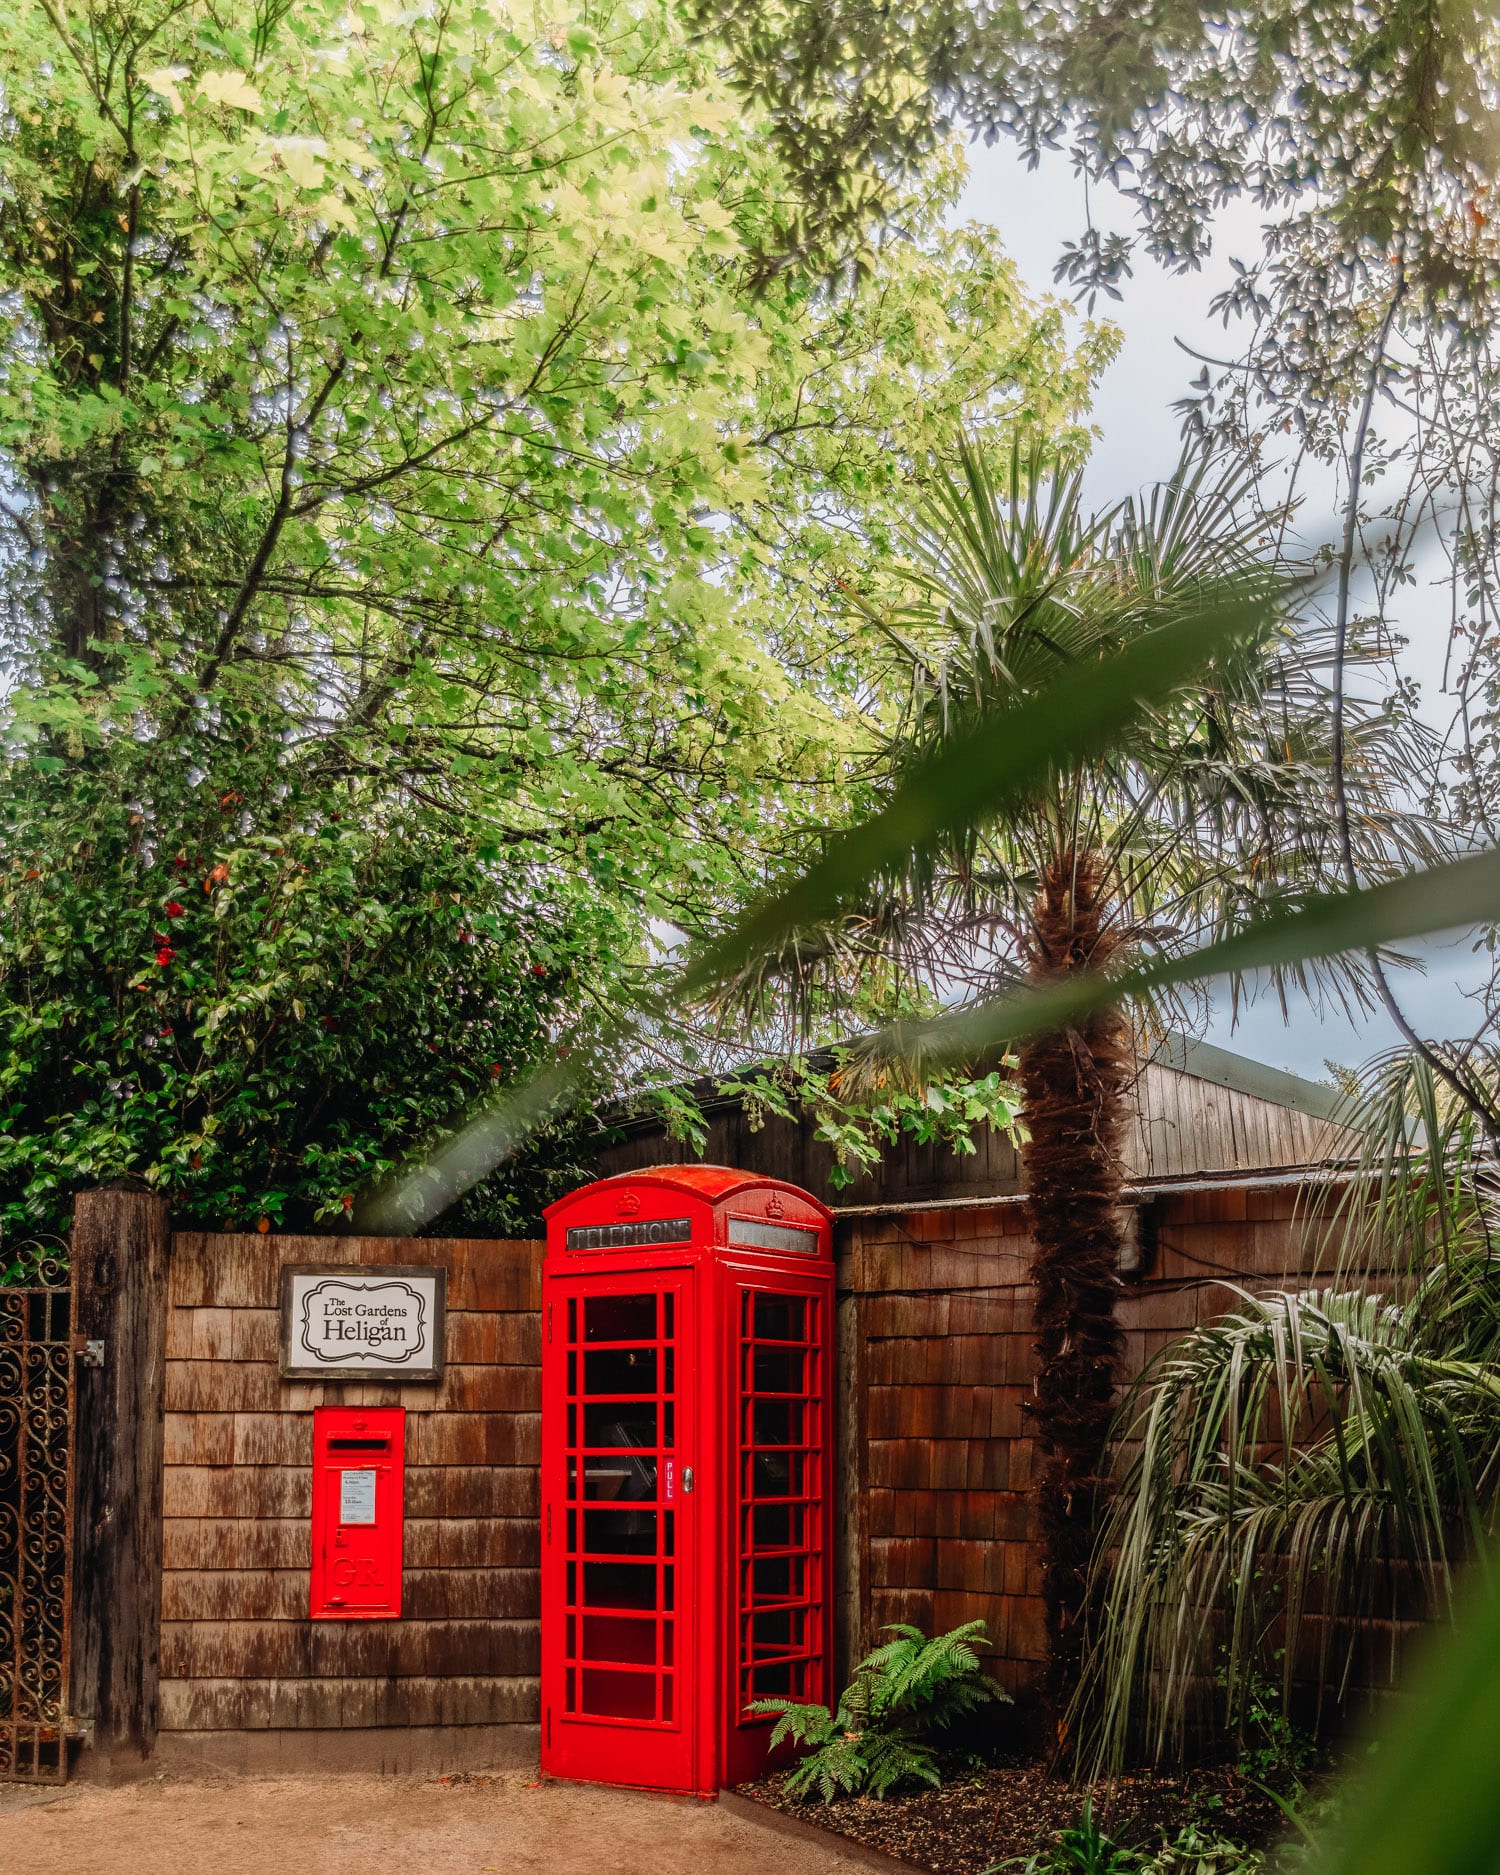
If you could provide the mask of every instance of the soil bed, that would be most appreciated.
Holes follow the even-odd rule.
[[[972,1773],[957,1773],[939,1790],[924,1789],[883,1799],[843,1798],[826,1807],[819,1800],[796,1802],[784,1796],[785,1772],[740,1787],[743,1795],[939,1875],[974,1875],[1011,1856],[1029,1857],[1076,1820],[1090,1791],[1050,1779],[1041,1763],[1018,1757]],[[1153,1847],[1188,1823],[1255,1845],[1276,1840],[1284,1820],[1269,1796],[1230,1769],[1216,1768],[1178,1774],[1136,1774],[1092,1789],[1094,1817],[1117,1843]]]

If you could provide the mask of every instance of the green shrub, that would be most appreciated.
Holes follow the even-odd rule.
[[[1174,1838],[1140,1863],[1140,1875],[1254,1875],[1266,1866],[1263,1852],[1229,1838],[1205,1834],[1195,1823],[1183,1827]]]
[[[789,1738],[808,1753],[787,1780],[787,1794],[799,1798],[816,1790],[826,1804],[840,1794],[867,1794],[881,1799],[902,1782],[942,1783],[937,1744],[954,1723],[988,1702],[1008,1697],[981,1674],[976,1647],[988,1645],[984,1621],[974,1621],[928,1640],[917,1627],[897,1623],[885,1629],[897,1637],[862,1659],[832,1714],[827,1707],[770,1697],[751,1704],[750,1712],[780,1714],[770,1739],[773,1748]]]
[[[1021,1870],[1023,1875],[1255,1875],[1266,1866],[1263,1853],[1231,1839],[1205,1834],[1197,1824],[1184,1825],[1170,1841],[1164,1840],[1157,1850],[1127,1848],[1113,1841],[1094,1817],[1091,1800],[1087,1800],[1076,1823],[1059,1832],[1054,1843],[1028,1857],[1014,1857],[992,1866],[983,1875],[1000,1875],[1000,1871]]]
[[[1078,1821],[1058,1833],[1052,1844],[1028,1857],[1012,1857],[991,1866],[983,1875],[999,1875],[1003,1870],[1020,1869],[1026,1875],[1138,1875],[1141,1860],[1134,1852],[1118,1845],[1107,1835],[1094,1817],[1091,1800],[1086,1800]]]
[[[354,1222],[359,1196],[485,1099],[529,1070],[573,1024],[586,989],[603,994],[625,947],[607,912],[569,896],[554,878],[532,877],[421,804],[367,801],[330,784],[313,791],[282,776],[279,745],[245,732],[249,743],[210,775],[147,773],[146,752],[126,747],[57,776],[20,761],[0,762],[0,1230],[13,1242],[65,1231],[75,1191],[129,1177],[167,1194],[185,1227],[322,1229]],[[522,1234],[546,1200],[575,1180],[577,1122],[566,1120],[470,1195],[445,1224],[459,1234]]]

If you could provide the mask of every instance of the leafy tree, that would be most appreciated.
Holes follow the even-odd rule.
[[[753,292],[753,242],[780,171],[664,6],[511,20],[477,5],[446,5],[418,22],[380,8],[88,8],[73,23],[34,0],[6,14],[0,57],[6,101],[0,229],[4,315],[0,442],[14,478],[10,547],[26,567],[11,660],[28,687],[11,705],[15,725],[61,749],[145,715],[155,734],[213,736],[219,697],[280,714],[300,760],[482,815],[509,845],[530,844],[679,920],[760,856],[792,786],[834,781],[861,741],[853,671],[819,594],[909,475],[913,449],[941,410],[971,407],[980,419],[1069,423],[1107,346],[1067,359],[1055,311],[1029,309],[993,242],[941,226],[958,179],[951,165],[901,204],[910,231],[886,244],[878,293],[836,296],[791,273]]]
[[[653,919],[702,930],[804,838],[807,800],[837,820],[866,787],[879,710],[833,599],[845,570],[886,533],[933,436],[961,411],[982,426],[1074,433],[1109,334],[1066,348],[1058,308],[1030,304],[990,235],[949,224],[962,166],[951,154],[888,198],[893,217],[857,293],[770,253],[782,164],[668,5],[543,6],[522,16],[461,0],[417,17],[386,7],[83,4],[23,0],[0,17],[0,550],[6,559],[4,787],[18,796],[0,862],[81,894],[62,922],[85,925],[98,909],[69,852],[68,811],[37,819],[30,767],[90,825],[109,800],[136,802],[153,843],[208,859],[246,842],[371,838],[360,889],[376,897],[411,828],[439,871],[443,821],[471,868],[464,888],[495,911],[579,933],[579,998],[628,1008],[650,975]],[[201,774],[256,805],[209,837],[180,781]],[[116,873],[121,930],[161,929],[155,879]],[[265,792],[245,742],[273,750],[285,800]],[[650,1039],[679,1068],[693,1038],[666,1028]],[[352,1176],[347,1165],[307,1196],[319,1206]]]
[[[847,238],[883,206],[876,178],[920,165],[957,125],[991,140],[1008,133],[1032,156],[1065,146],[1080,170],[1129,190],[1149,253],[1171,264],[1195,265],[1207,247],[1211,212],[1238,195],[1290,216],[1276,245],[1281,265],[1317,265],[1327,285],[1351,259],[1377,265],[1399,247],[1410,272],[1455,319],[1482,311],[1494,276],[1474,237],[1485,225],[1496,154],[1489,130],[1500,51],[1495,9],[1484,5],[1443,10],[1402,0],[1361,7],[1339,0],[1308,8],[1286,0],[1235,10],[1184,0],[1156,0],[1127,14],[1099,0],[1062,10],[978,8],[947,1],[907,8],[855,0],[780,0],[741,8],[721,0],[694,0],[694,18],[728,44],[741,85],[767,115],[797,183],[802,226]],[[1069,250],[1058,271],[1077,285],[1113,293],[1130,267],[1131,239],[1089,232]],[[1328,301],[1300,292],[1309,341],[1303,366],[1316,369],[1319,321],[1345,303],[1345,281]],[[1315,229],[1327,237],[1320,262],[1309,251]]]
[[[1493,411],[1499,383],[1494,107],[1500,68],[1500,28],[1492,6],[1436,8],[1400,0],[1226,9],[1166,0],[1126,11],[1094,0],[1064,9],[869,6],[860,0],[737,7],[697,0],[695,18],[727,36],[742,84],[768,114],[801,186],[802,223],[834,244],[851,241],[880,209],[873,178],[918,165],[954,124],[990,139],[1010,135],[1031,159],[1062,149],[1088,183],[1119,188],[1135,213],[1136,233],[1102,233],[1093,223],[1061,248],[1056,273],[1084,298],[1120,297],[1139,247],[1171,269],[1197,268],[1214,238],[1213,217],[1227,202],[1248,200],[1268,216],[1256,251],[1234,259],[1235,283],[1213,302],[1228,328],[1227,357],[1209,356],[1181,408],[1187,426],[1300,483],[1332,484],[1341,518],[1332,544],[1335,750],[1327,785],[1332,812],[1347,835],[1351,814],[1338,747],[1344,706],[1343,652],[1359,614],[1443,637],[1453,708],[1450,756],[1455,812],[1491,845],[1500,720],[1500,590]],[[1465,1045],[1418,1037],[1376,957],[1370,980],[1405,1041],[1500,1141],[1500,1108]],[[1445,603],[1428,609],[1415,590],[1437,567]],[[1342,855],[1346,886],[1362,883],[1349,838]],[[1480,1029],[1500,1012],[1500,988],[1490,985]]]

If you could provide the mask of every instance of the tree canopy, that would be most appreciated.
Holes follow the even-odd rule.
[[[179,850],[234,877],[240,854],[363,829],[390,882],[411,836],[424,854],[421,890],[439,893],[445,824],[456,842],[447,890],[476,892],[494,917],[613,928],[609,945],[558,940],[588,963],[568,994],[613,1009],[635,995],[651,961],[653,921],[704,930],[864,791],[880,712],[838,589],[892,526],[924,462],[961,418],[988,432],[1076,438],[1113,339],[1092,327],[1071,349],[1057,308],[1024,295],[990,231],[953,224],[962,169],[946,152],[919,177],[892,188],[859,282],[787,256],[779,239],[785,163],[668,5],[405,8],[23,1],[0,20],[0,553],[5,559],[6,783],[51,776],[49,840],[91,847],[102,802],[128,803],[133,834],[112,828],[103,845],[137,869],[115,868],[119,928],[139,931],[140,955],[117,959],[124,983],[152,961]],[[15,891],[0,992],[32,1012],[46,1003],[34,951],[51,918],[38,904],[68,878],[84,888],[76,853],[40,848],[29,807],[6,825],[2,863]],[[11,1138],[40,1139],[61,1109],[12,1091]],[[96,1171],[150,1170],[157,1161],[98,1163]]]
[[[11,10],[0,50],[9,117],[0,231],[8,306],[0,435],[16,484],[6,510],[36,587],[12,614],[12,656],[25,677],[83,682],[15,705],[15,720],[86,731],[138,709],[173,727],[219,693],[272,699],[296,745],[318,744],[324,765],[488,809],[499,839],[650,851],[664,902],[705,864],[705,846],[785,780],[808,777],[840,736],[841,672],[815,603],[851,524],[899,484],[924,429],[958,406],[1052,422],[1078,415],[1090,364],[1065,357],[1056,313],[1028,307],[993,241],[940,226],[955,178],[938,176],[903,205],[913,230],[889,242],[878,292],[835,298],[791,273],[753,292],[755,238],[778,170],[665,8],[550,14],[522,25],[487,7],[446,6],[418,19],[393,8],[95,8],[69,19],[41,4]],[[674,688],[643,710],[641,688],[669,667]]]
[[[728,39],[739,83],[767,114],[798,183],[801,241],[857,246],[880,198],[873,179],[911,172],[955,125],[990,140],[1009,135],[1032,162],[1063,153],[1085,185],[1115,188],[1135,215],[1132,233],[1089,224],[1060,245],[1056,272],[1091,307],[1100,294],[1120,298],[1140,248],[1171,269],[1194,270],[1223,233],[1217,213],[1236,200],[1262,211],[1260,238],[1233,255],[1231,283],[1211,300],[1227,329],[1178,407],[1190,434],[1224,447],[1338,517],[1327,540],[1305,540],[1328,564],[1336,757],[1327,791],[1351,892],[1369,883],[1354,854],[1345,748],[1351,642],[1372,632],[1396,653],[1405,634],[1437,640],[1450,717],[1435,797],[1475,839],[1495,843],[1493,803],[1500,750],[1500,573],[1494,409],[1500,390],[1500,254],[1493,219],[1500,30],[1493,7],[1441,9],[1390,1],[1226,8],[1164,0],[1128,12],[1092,1],[1062,10],[779,1],[743,8],[697,0],[695,18]],[[1388,977],[1375,970],[1376,993],[1407,1042],[1500,1138],[1495,1062],[1481,1040],[1500,1012],[1500,982],[1479,1001],[1471,1039],[1426,1041],[1415,1032]],[[1388,684],[1412,691],[1394,663]]]

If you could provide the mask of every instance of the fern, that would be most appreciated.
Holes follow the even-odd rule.
[[[778,1714],[770,1739],[772,1748],[790,1740],[807,1754],[787,1778],[786,1794],[799,1799],[816,1791],[826,1804],[840,1795],[868,1794],[881,1799],[902,1783],[921,1782],[936,1787],[942,1782],[939,1760],[931,1738],[983,1704],[1008,1696],[981,1675],[977,1648],[988,1645],[982,1621],[973,1621],[929,1640],[918,1628],[897,1623],[884,1630],[896,1636],[861,1660],[835,1711],[778,1697],[761,1699],[746,1709],[753,1714]]]
[[[826,1805],[838,1794],[856,1794],[865,1788],[869,1767],[861,1734],[834,1735],[811,1753],[791,1774],[787,1783],[788,1794],[798,1798],[808,1795],[815,1786]]]
[[[984,1622],[978,1619],[928,1640],[917,1627],[897,1623],[887,1629],[898,1637],[870,1654],[856,1670],[856,1678],[870,1676],[872,1712],[897,1711],[920,1715],[928,1726],[939,1730],[994,1696],[995,1690],[981,1675],[976,1646],[987,1645]]]
[[[825,1706],[810,1704],[795,1704],[779,1698],[768,1698],[754,1703],[747,1710],[758,1713],[775,1711],[781,1714],[770,1738],[770,1744],[773,1749],[789,1738],[798,1744],[810,1747],[820,1746],[841,1734],[841,1727]]]
[[[941,1785],[941,1776],[933,1749],[908,1732],[884,1735],[867,1735],[863,1755],[867,1768],[866,1791],[877,1798],[884,1798],[892,1788],[907,1781],[922,1781],[935,1788]]]

